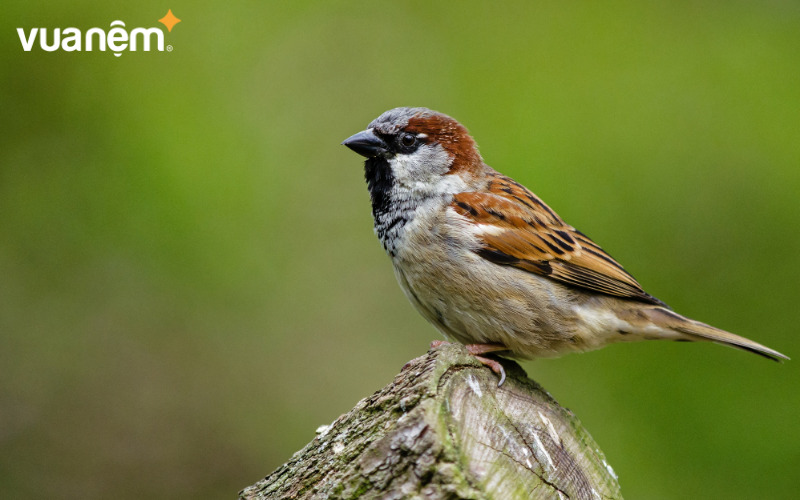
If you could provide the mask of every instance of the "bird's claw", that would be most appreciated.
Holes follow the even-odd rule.
[[[498,388],[503,384],[506,379],[506,376],[504,368],[501,363],[495,360],[481,356],[477,355],[473,355],[475,359],[479,361],[482,364],[488,367],[496,374],[500,376],[500,379],[497,385]]]

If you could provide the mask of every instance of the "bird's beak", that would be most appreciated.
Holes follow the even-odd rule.
[[[341,143],[355,152],[365,157],[370,158],[380,155],[388,151],[388,146],[384,141],[373,133],[372,129],[368,129],[352,136]]]

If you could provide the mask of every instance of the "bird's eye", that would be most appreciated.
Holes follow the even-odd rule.
[[[405,147],[411,147],[415,145],[417,140],[416,136],[414,134],[406,133],[401,136],[400,140],[401,144]]]

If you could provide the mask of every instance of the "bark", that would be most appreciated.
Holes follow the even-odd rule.
[[[408,363],[389,385],[359,403],[349,412],[317,430],[317,437],[269,476],[240,492],[240,499],[268,499],[301,498],[305,499],[406,498],[444,499],[622,499],[616,477],[596,444],[574,415],[560,405],[513,361],[501,360],[509,377],[502,387],[497,387],[498,377],[466,353],[461,345],[445,344]]]

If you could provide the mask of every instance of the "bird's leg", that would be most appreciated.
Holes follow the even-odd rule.
[[[500,351],[508,350],[508,348],[501,344],[466,344],[465,347],[469,353],[474,356],[489,353]]]
[[[482,364],[488,367],[496,374],[501,377],[498,383],[498,388],[503,384],[506,378],[505,370],[500,362],[480,355],[488,353],[507,350],[508,348],[501,344],[469,344],[465,346],[470,355],[471,355]]]
[[[501,377],[498,383],[498,388],[503,384],[506,378],[505,370],[500,362],[480,355],[489,353],[508,350],[507,347],[501,344],[467,344],[465,347],[468,353],[483,365],[488,367],[496,374]],[[430,343],[430,348],[434,349],[446,344],[451,343],[443,340],[435,340]]]
[[[506,378],[505,371],[501,363],[495,360],[481,356],[477,355],[473,355],[474,358],[482,364],[488,367],[496,374],[501,377],[497,385],[499,387],[503,384]]]
[[[434,349],[446,344],[450,344],[451,343],[443,340],[432,340],[430,344],[430,349]]]

